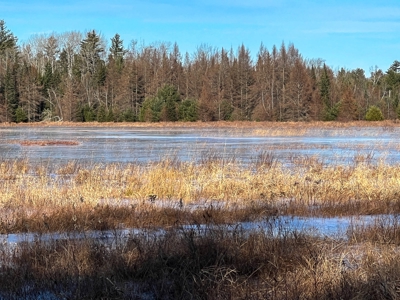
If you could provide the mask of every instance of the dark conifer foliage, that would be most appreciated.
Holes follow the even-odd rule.
[[[33,122],[47,120],[116,122],[153,121],[213,121],[226,120],[273,121],[293,121],[336,120],[341,121],[364,120],[371,107],[378,108],[385,119],[396,119],[400,114],[400,63],[395,60],[385,73],[376,67],[367,77],[362,69],[350,70],[333,70],[321,59],[304,59],[294,44],[273,46],[270,50],[261,43],[258,53],[253,53],[243,44],[236,49],[217,49],[207,45],[199,45],[195,53],[181,53],[178,43],[160,42],[147,45],[132,41],[126,45],[118,33],[107,39],[94,30],[85,33],[73,32],[35,36],[21,46],[17,45],[17,39],[7,27],[5,21],[0,20],[0,122]]]

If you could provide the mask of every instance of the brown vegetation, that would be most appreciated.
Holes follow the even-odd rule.
[[[111,164],[86,167],[74,161],[59,166],[55,169],[40,165],[29,164],[26,160],[0,162],[0,186],[3,192],[0,196],[1,214],[0,230],[4,233],[34,231],[59,231],[72,230],[78,227],[86,230],[115,228],[122,224],[127,227],[152,226],[171,226],[177,222],[187,224],[194,220],[201,224],[203,216],[209,214],[214,223],[226,223],[259,218],[270,215],[335,216],[365,214],[399,213],[400,209],[400,171],[398,165],[372,164],[367,157],[356,157],[352,166],[329,166],[316,159],[294,160],[292,166],[281,165],[267,152],[255,159],[253,165],[245,168],[234,161],[229,161],[216,157],[205,158],[198,163],[191,162],[167,161],[145,164]],[[47,226],[42,226],[48,217]]]
[[[243,44],[234,49],[217,49],[203,45],[198,47],[194,53],[181,53],[178,45],[164,42],[146,45],[133,40],[128,49],[117,33],[112,39],[111,48],[105,49],[106,40],[94,30],[84,33],[79,32],[53,33],[33,36],[26,45],[18,46],[17,40],[6,27],[2,19],[0,34],[4,37],[1,56],[4,63],[0,65],[0,122],[70,121],[74,122],[193,121],[219,121],[224,120],[245,121],[308,121],[335,120],[342,121],[365,120],[367,112],[371,106],[376,106],[386,120],[397,119],[400,76],[396,60],[386,72],[376,68],[366,75],[362,69],[333,71],[320,59],[304,59],[294,44],[273,46],[269,50],[262,44],[257,53],[251,53]],[[165,89],[174,93],[159,93]]]
[[[53,140],[25,140],[21,141],[13,141],[13,143],[16,143],[21,145],[22,146],[74,146],[79,145],[79,142],[75,141],[71,141]]]
[[[118,299],[214,299],[397,299],[399,295],[398,285],[399,271],[399,253],[393,244],[350,244],[340,241],[319,239],[300,232],[279,230],[277,235],[262,229],[249,232],[237,227],[229,230],[208,225],[203,230],[192,228],[178,228],[161,235],[150,232],[134,233],[123,239],[116,234],[106,239],[42,239],[39,235],[35,243],[25,243],[11,250],[5,246],[0,247],[1,274],[0,296],[8,298],[34,298],[44,294],[79,299],[111,298]],[[267,218],[265,228],[272,225]]]
[[[276,122],[254,121],[226,121],[204,122],[200,121],[194,122],[159,122],[155,123],[143,122],[70,122],[66,121],[54,122],[24,123],[1,123],[1,127],[69,127],[99,127],[114,128],[133,127],[144,128],[148,127],[161,128],[228,128],[232,129],[239,128],[262,129],[273,129],[277,128],[288,129],[328,129],[353,128],[360,127],[387,128],[400,127],[400,122],[388,120],[374,122],[362,121],[332,122],[326,121],[298,122]]]
[[[73,161],[59,166],[55,173],[44,166],[31,164],[27,160],[5,161],[0,162],[1,212],[0,228],[3,233],[27,232],[36,234],[36,242],[21,242],[14,246],[3,244],[0,248],[0,296],[7,298],[34,298],[45,294],[75,299],[92,298],[136,299],[146,297],[150,299],[219,299],[223,298],[282,299],[348,299],[352,298],[373,299],[398,299],[399,223],[397,218],[379,218],[375,224],[350,228],[347,240],[319,238],[297,230],[289,230],[275,217],[286,214],[327,216],[398,213],[400,209],[398,198],[400,190],[399,165],[374,164],[356,158],[354,165],[337,167],[327,166],[315,159],[299,162],[291,168],[285,168],[268,155],[263,155],[249,169],[214,157],[197,164],[174,161],[163,161],[147,164],[120,164],[97,165],[88,168]],[[260,220],[265,224],[259,229],[246,230],[237,222]],[[92,230],[115,232],[102,238],[94,238],[88,234]],[[118,231],[126,228],[142,229],[123,236]],[[49,235],[57,232],[67,234],[65,238]]]

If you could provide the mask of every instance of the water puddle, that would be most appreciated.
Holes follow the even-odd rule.
[[[176,228],[179,231],[192,231],[200,235],[208,230],[221,229],[230,231],[235,230],[242,230],[246,232],[261,231],[272,237],[278,237],[293,232],[299,232],[321,237],[345,239],[355,227],[369,226],[380,220],[386,220],[389,222],[397,217],[390,215],[378,215],[372,216],[368,216],[323,218],[317,217],[303,217],[287,216],[271,217],[262,221],[250,222],[242,222],[231,224],[218,225],[208,224],[184,225]],[[102,241],[109,246],[128,240],[128,239],[138,235],[144,236],[149,238],[165,234],[169,229],[153,229],[122,228],[113,230],[57,233],[46,233],[40,234],[34,233],[0,234],[0,244],[11,246],[39,241],[66,240],[72,240],[95,239]]]

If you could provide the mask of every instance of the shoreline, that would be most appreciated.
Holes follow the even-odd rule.
[[[102,127],[106,128],[135,127],[154,127],[158,128],[167,127],[179,128],[181,127],[204,128],[292,128],[296,127],[301,128],[338,128],[361,127],[400,127],[400,123],[395,120],[386,120],[384,121],[374,121],[376,122],[366,121],[338,122],[337,121],[327,122],[320,121],[306,122],[267,122],[245,121],[234,121],[196,122],[71,122],[67,121],[57,122],[46,122],[24,123],[0,123],[0,127]]]

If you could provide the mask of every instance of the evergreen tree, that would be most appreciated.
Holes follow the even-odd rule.
[[[7,49],[11,49],[16,47],[17,38],[15,38],[11,31],[7,29],[6,25],[4,20],[0,20],[0,56],[4,55],[4,54]]]
[[[134,122],[136,120],[135,117],[133,110],[129,108],[130,109],[128,109],[122,113],[122,120],[120,121],[127,122]]]
[[[18,85],[17,78],[18,60],[18,56],[16,44],[17,40],[11,32],[6,26],[4,20],[0,20],[0,103],[3,108],[2,115],[4,121],[15,121],[15,111],[18,106]]]
[[[331,84],[326,65],[324,63],[323,70],[320,81],[320,97],[323,104],[322,118],[326,121],[332,121],[336,119],[338,114],[339,109],[339,105],[333,105],[331,95]]]
[[[326,66],[324,63],[323,71],[320,82],[320,93],[321,99],[324,105],[324,107],[329,108],[331,107],[330,90],[330,80],[327,71]]]
[[[139,120],[143,122],[159,122],[161,119],[161,113],[164,103],[160,98],[156,97],[152,97],[145,100],[139,114]]]
[[[382,112],[378,107],[373,105],[368,110],[366,114],[366,120],[369,121],[379,121],[384,120],[384,118]]]
[[[140,121],[152,122],[167,121],[173,121],[173,122],[178,120],[178,115],[177,111],[178,103],[180,100],[180,96],[177,90],[174,86],[168,84],[163,86],[158,92],[156,97],[149,98],[144,101],[139,117]]]
[[[104,51],[104,49],[101,44],[100,36],[93,30],[88,32],[86,38],[80,44],[81,51],[80,52],[84,62],[83,69],[84,73],[88,72],[92,75],[96,73],[97,69],[101,60],[101,56]]]
[[[80,60],[75,59],[75,63],[80,66],[81,82],[83,86],[88,107],[90,107],[93,112],[94,110],[94,106],[99,104],[100,100],[100,88],[104,85],[106,78],[105,62],[101,58],[104,50],[100,36],[93,30],[88,32],[86,38],[80,44]],[[93,117],[91,114],[90,119]]]
[[[396,60],[393,63],[386,73],[385,80],[386,86],[386,90],[384,91],[384,95],[381,100],[385,100],[385,106],[387,106],[387,118],[391,118],[391,110],[392,110],[398,107],[398,105],[400,94],[400,62]],[[396,111],[393,112],[397,115]]]
[[[47,96],[50,89],[55,88],[58,84],[60,79],[55,72],[54,74],[50,63],[51,62],[47,62],[45,66],[45,68],[43,76],[41,78],[42,89],[44,96]]]
[[[16,110],[19,104],[19,97],[18,88],[16,64],[15,64],[7,68],[6,75],[4,81],[4,92],[6,104],[6,121],[11,122],[16,122]]]
[[[112,44],[109,50],[111,54],[112,59],[114,60],[118,69],[120,70],[122,69],[124,56],[125,55],[127,51],[124,49],[123,44],[123,40],[120,39],[120,35],[117,33],[111,40]]]
[[[178,120],[177,113],[176,109],[177,111],[176,103],[170,100],[167,100],[164,104],[161,115],[162,119],[162,121],[170,121],[174,122]]]
[[[107,113],[104,105],[102,105],[98,108],[97,113],[97,121],[100,122],[106,122],[107,120]]]
[[[220,105],[220,120],[224,120],[226,121],[231,120],[233,111],[234,111],[234,108],[229,101],[225,100],[224,99]]]
[[[78,107],[77,116],[77,121],[82,122],[91,122],[96,120],[96,114],[94,109],[87,104],[82,105],[81,103]]]
[[[176,121],[178,120],[177,111],[177,105],[180,99],[180,97],[175,87],[171,85],[166,85],[161,89],[160,89],[157,95],[157,96],[160,100],[164,102],[163,108],[162,111],[162,119],[165,121]]]
[[[178,112],[180,122],[181,121],[189,122],[193,122],[198,120],[198,109],[196,101],[187,99],[183,101],[179,107]]]
[[[113,110],[110,108],[107,113],[107,116],[106,121],[109,122],[113,122],[115,121],[114,116]]]
[[[396,73],[400,73],[400,62],[397,60],[395,60],[389,69],[390,70],[394,71]]]
[[[400,86],[400,62],[396,61],[395,61],[386,73],[386,82],[388,85],[388,89],[391,90],[392,90]]]
[[[98,86],[102,86],[105,84],[107,76],[107,72],[106,67],[103,63],[99,63],[99,64],[97,68],[97,72],[95,73],[93,78],[96,85]]]
[[[22,122],[26,122],[28,121],[28,117],[26,113],[23,109],[23,108],[19,106],[16,110],[15,113],[15,122],[19,123]]]

